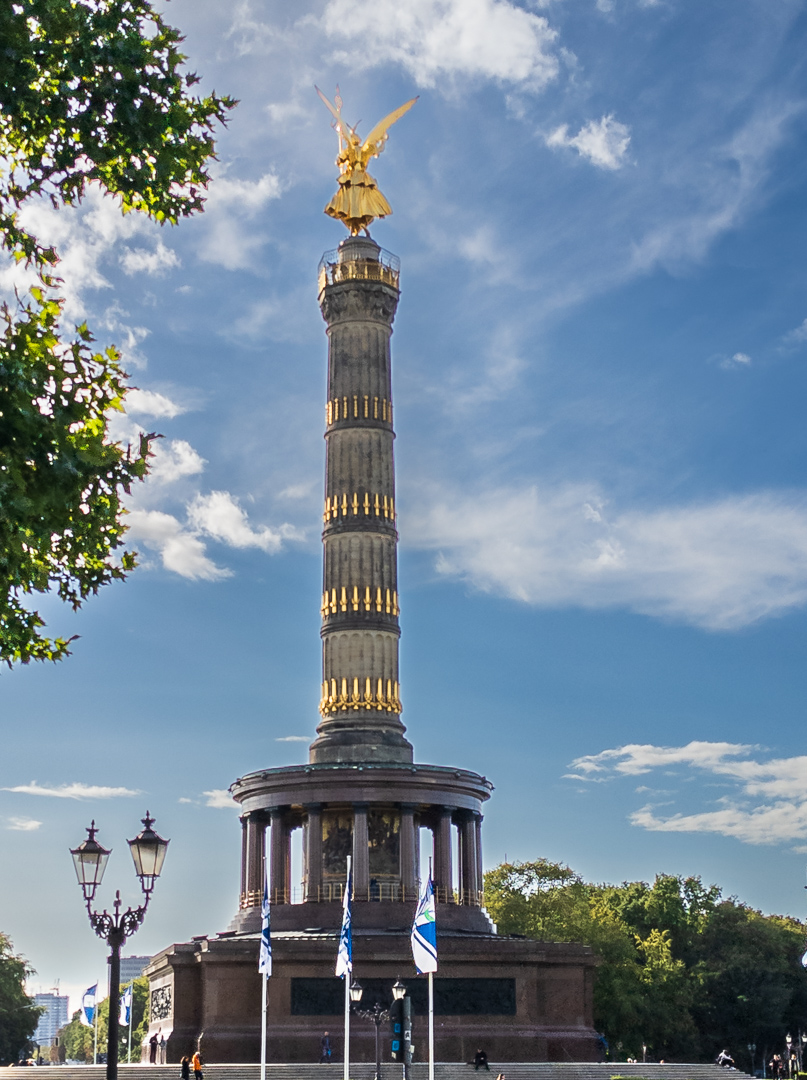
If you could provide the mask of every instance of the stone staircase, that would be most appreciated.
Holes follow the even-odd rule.
[[[478,1076],[494,1080],[499,1073],[504,1073],[507,1080],[610,1080],[614,1076],[651,1080],[729,1080],[733,1076],[739,1079],[748,1075],[734,1070],[727,1071],[712,1064],[569,1063],[504,1063],[491,1061],[491,1073]],[[343,1080],[343,1067],[340,1062],[326,1065],[306,1064],[266,1064],[267,1080]],[[179,1080],[179,1065],[156,1066],[134,1065],[119,1065],[119,1080]],[[256,1064],[213,1064],[205,1066],[205,1080],[260,1080],[260,1066]],[[64,1066],[51,1066],[58,1073],[52,1080],[105,1080],[106,1066]],[[472,1066],[459,1063],[435,1063],[435,1080],[470,1080],[475,1074]],[[375,1069],[374,1063],[356,1063],[350,1067],[351,1080],[373,1080]],[[399,1063],[383,1062],[382,1069],[383,1080],[403,1080],[403,1068]],[[428,1080],[428,1063],[418,1062],[410,1067],[410,1080]],[[23,1080],[28,1074],[16,1068],[0,1067],[0,1080]]]

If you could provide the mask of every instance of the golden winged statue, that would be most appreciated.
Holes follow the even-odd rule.
[[[368,226],[375,219],[390,215],[392,210],[373,177],[366,171],[369,160],[380,155],[388,138],[387,130],[419,100],[415,97],[392,112],[376,125],[364,141],[356,134],[355,126],[351,127],[341,118],[342,100],[337,86],[336,104],[331,103],[319,88],[315,87],[319,96],[333,115],[340,148],[336,163],[340,170],[339,189],[325,208],[325,213],[344,223],[352,235],[357,235],[362,229],[367,233]]]

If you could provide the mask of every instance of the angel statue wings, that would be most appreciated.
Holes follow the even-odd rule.
[[[340,170],[339,189],[325,208],[325,213],[344,223],[353,236],[364,230],[369,236],[368,227],[375,218],[382,218],[392,213],[391,207],[377,186],[375,179],[366,171],[369,160],[380,155],[388,138],[388,129],[414,105],[418,98],[412,99],[392,112],[376,125],[364,141],[356,134],[356,126],[351,127],[341,118],[342,101],[337,85],[336,104],[331,103],[318,87],[318,94],[335,118],[334,126],[338,134],[340,150],[336,163]]]

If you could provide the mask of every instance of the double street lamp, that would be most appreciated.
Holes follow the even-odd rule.
[[[142,925],[156,880],[160,875],[169,841],[162,838],[152,828],[154,821],[147,812],[142,822],[145,827],[134,840],[127,840],[145,900],[141,906],[121,912],[120,892],[116,892],[113,914],[93,910],[92,905],[96,892],[102,881],[111,850],[106,849],[95,840],[97,830],[93,819],[87,831],[89,836],[75,849],[70,849],[79,883],[82,889],[91,926],[97,935],[106,941],[110,947],[108,1040],[106,1080],[117,1080],[118,1068],[118,1040],[120,997],[120,959],[122,944]]]
[[[371,1009],[360,1010],[356,1007],[361,1000],[364,988],[355,980],[350,987],[349,992],[354,1014],[360,1018],[373,1022],[375,1026],[375,1046],[376,1068],[374,1080],[382,1080],[381,1071],[380,1029],[382,1024],[390,1020],[390,1011],[382,1007],[377,1000]],[[400,980],[396,980],[392,988],[393,1000],[402,1001],[406,993],[406,987]]]

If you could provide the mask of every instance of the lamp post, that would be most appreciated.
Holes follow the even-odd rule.
[[[401,1032],[401,1049],[403,1061],[404,1080],[409,1080],[409,1069],[411,1061],[411,1038],[412,1034],[411,1011],[411,999],[406,996],[406,986],[398,979],[392,988],[393,997],[395,1002],[400,1002]]]
[[[377,1000],[371,1009],[360,1009],[356,1007],[360,1001],[363,993],[363,988],[360,983],[354,982],[350,988],[350,997],[353,1007],[354,1014],[360,1018],[372,1022],[375,1026],[375,1050],[376,1068],[374,1080],[382,1080],[380,1031],[381,1025],[387,1022],[390,1018],[390,1010],[384,1008]],[[392,988],[393,999],[400,1002],[406,994],[406,986],[397,979]],[[405,1057],[405,1072],[408,1077],[408,1062]]]
[[[790,1033],[787,1033],[785,1039],[787,1050],[787,1076],[791,1078],[793,1074],[791,1057],[792,1049],[792,1037]]]
[[[145,898],[141,906],[121,912],[120,892],[116,892],[113,915],[105,909],[100,913],[93,910],[92,905],[97,889],[101,883],[111,851],[102,847],[95,838],[97,831],[93,820],[87,831],[89,837],[75,849],[70,849],[79,883],[82,889],[91,926],[97,935],[106,941],[110,948],[108,1040],[106,1080],[118,1080],[118,1041],[120,982],[120,955],[123,944],[142,924],[156,880],[160,875],[169,841],[162,838],[151,827],[154,822],[147,811],[142,823],[145,827],[134,840],[127,841]]]

